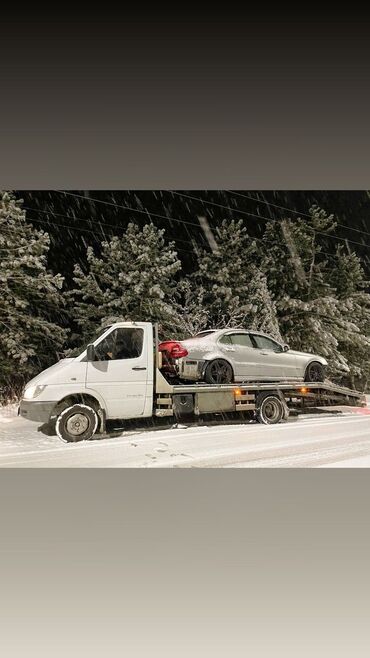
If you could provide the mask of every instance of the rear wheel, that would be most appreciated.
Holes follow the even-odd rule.
[[[98,416],[95,410],[88,406],[83,404],[75,404],[68,407],[61,412],[57,418],[55,428],[58,437],[64,442],[77,442],[90,439],[95,434],[98,424]]]
[[[321,363],[315,362],[311,362],[308,366],[306,370],[305,377],[305,381],[314,383],[315,382],[323,382],[325,378],[325,373],[324,368]]]
[[[233,382],[233,370],[230,364],[226,361],[222,359],[217,359],[212,361],[207,365],[204,376],[205,381],[210,384],[227,384]]]
[[[278,424],[284,417],[284,406],[282,401],[278,395],[267,393],[258,395],[256,403],[256,421],[263,424]]]

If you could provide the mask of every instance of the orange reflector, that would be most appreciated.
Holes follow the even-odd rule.
[[[301,387],[300,390],[301,394],[302,392],[303,394],[308,392],[308,389],[305,387]]]
[[[242,392],[241,389],[234,389],[235,396],[236,395],[241,395]]]

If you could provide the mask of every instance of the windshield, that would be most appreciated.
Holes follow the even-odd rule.
[[[86,349],[89,344],[93,343],[101,336],[111,327],[107,326],[103,328],[97,333],[93,334],[89,340],[82,346],[77,347],[72,349],[67,356],[72,357],[76,357],[83,353]]]

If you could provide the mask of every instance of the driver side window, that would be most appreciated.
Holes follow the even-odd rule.
[[[142,329],[132,328],[120,328],[115,329],[102,340],[95,348],[96,356],[99,361],[114,360],[137,358],[141,355],[143,346],[143,337],[144,333]]]

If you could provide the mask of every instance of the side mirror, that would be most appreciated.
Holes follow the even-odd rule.
[[[284,352],[288,352],[289,350],[290,349],[288,344],[284,344],[283,346],[283,350]]]
[[[95,347],[94,344],[89,344],[87,347],[87,361],[92,362],[90,361],[95,361],[96,359]]]

